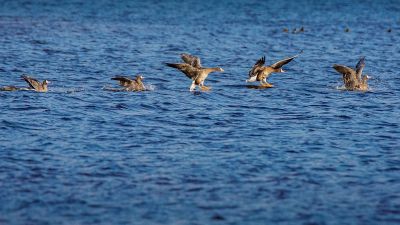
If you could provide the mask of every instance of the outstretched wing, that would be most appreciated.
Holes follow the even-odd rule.
[[[265,62],[265,56],[264,56],[258,60],[253,66],[251,70],[249,72],[249,78],[257,76],[260,71],[261,71],[264,66]]]
[[[123,76],[116,76],[110,79],[119,81],[120,86],[126,87],[130,85],[135,81],[131,79],[131,78]]]
[[[36,90],[40,89],[41,83],[37,80],[31,77],[26,75],[22,75],[21,77],[28,83],[30,87]]]
[[[342,74],[350,74],[355,75],[355,71],[352,69],[346,66],[335,64],[334,64],[333,68],[338,72]]]
[[[360,80],[361,82],[361,77],[363,70],[365,66],[365,57],[362,57],[359,61],[356,66],[356,76],[359,82]]]
[[[189,64],[185,63],[173,64],[175,63],[166,63],[167,66],[178,69],[179,70],[185,74],[188,78],[193,79],[198,75],[198,69],[194,67]]]
[[[189,54],[183,53],[181,55],[182,60],[186,63],[196,68],[201,68],[201,65],[200,58]]]
[[[301,53],[294,56],[281,60],[275,63],[270,66],[271,67],[275,69],[279,69],[280,68],[286,64],[290,62],[301,54]]]
[[[343,80],[346,87],[352,87],[358,83],[356,75],[356,72],[352,69],[346,66],[335,64],[334,64],[333,68],[338,72],[342,74],[343,76]]]

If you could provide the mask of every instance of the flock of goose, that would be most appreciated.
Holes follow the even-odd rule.
[[[198,87],[203,91],[209,91],[210,87],[205,86],[204,83],[209,74],[213,72],[225,72],[221,67],[209,68],[203,67],[201,64],[200,58],[192,55],[184,53],[180,55],[183,62],[179,63],[166,63],[167,66],[178,69],[188,77],[192,82],[190,87],[190,91],[194,91]],[[290,62],[302,53],[282,60],[268,66],[265,65],[265,56],[259,59],[250,70],[246,82],[260,82],[260,88],[269,88],[274,86],[267,82],[267,78],[273,73],[281,73],[286,72],[281,68]],[[355,69],[342,65],[334,64],[333,68],[342,75],[344,85],[347,90],[356,91],[364,91],[368,90],[368,86],[367,82],[370,76],[362,75],[365,64],[365,57],[362,57],[356,65]],[[111,89],[114,91],[143,91],[147,90],[143,82],[143,77],[138,74],[135,78],[131,78],[124,76],[116,76],[110,79],[118,81],[121,88],[119,89]],[[23,75],[22,79],[28,83],[29,87],[4,86],[0,88],[0,91],[30,90],[38,92],[47,92],[49,81],[45,80],[41,82],[27,75]]]

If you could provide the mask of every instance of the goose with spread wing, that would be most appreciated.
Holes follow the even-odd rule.
[[[38,80],[27,75],[22,75],[21,78],[27,82],[29,86],[29,88],[18,87],[14,86],[5,86],[0,88],[0,91],[15,91],[22,90],[27,91],[46,92],[48,91],[48,84],[51,83],[47,80],[45,80],[42,82],[38,81]]]
[[[119,85],[122,86],[124,91],[145,91],[146,89],[143,82],[144,77],[140,75],[137,75],[134,79],[124,76],[116,76],[110,79],[119,81]]]
[[[299,56],[299,54],[294,56],[293,56],[279,61],[269,66],[265,66],[265,56],[264,56],[257,61],[249,72],[248,76],[250,77],[245,81],[248,82],[254,82],[259,81],[262,86],[267,87],[272,87],[274,86],[266,81],[268,77],[269,77],[271,73],[281,73],[286,72],[281,68],[285,65],[290,62],[294,59]]]
[[[35,90],[37,92],[47,92],[48,90],[48,84],[51,83],[47,80],[45,80],[42,82],[38,81],[38,80],[27,75],[23,75],[22,78],[24,80],[27,82],[31,89]]]
[[[205,80],[211,72],[224,72],[223,68],[218,67],[214,68],[205,68],[201,66],[200,58],[192,55],[183,53],[181,56],[183,63],[166,63],[167,66],[178,69],[179,70],[192,80],[192,83],[190,87],[190,91],[194,91],[196,87],[197,86],[198,86],[203,90],[207,90],[211,89],[203,84]]]
[[[349,90],[355,90],[364,91],[368,90],[368,85],[367,80],[368,82],[369,76],[367,75],[361,75],[363,74],[363,70],[365,66],[365,57],[361,57],[355,68],[355,70],[346,66],[335,64],[333,66],[334,69],[338,72],[342,74],[343,81],[346,89]]]

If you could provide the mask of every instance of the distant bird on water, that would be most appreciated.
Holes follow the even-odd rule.
[[[187,77],[193,80],[191,85],[190,87],[190,91],[194,91],[196,87],[197,86],[198,86],[203,90],[207,90],[211,89],[203,84],[205,80],[211,72],[224,72],[223,68],[218,67],[214,68],[205,68],[201,66],[200,58],[192,55],[183,53],[182,55],[181,53],[181,59],[185,62],[183,63],[166,63],[167,66],[178,69],[179,70],[184,73]]]
[[[30,90],[38,92],[46,92],[48,91],[48,87],[47,87],[50,82],[47,80],[42,81],[44,82],[39,82],[39,81],[31,77],[26,75],[22,75],[21,78],[27,82],[29,86],[29,88],[22,88],[14,86],[8,86],[2,87],[1,86],[0,91],[9,91],[26,90]]]
[[[344,84],[347,90],[355,90],[364,91],[368,90],[368,86],[367,82],[370,76],[366,75],[362,76],[363,70],[365,66],[365,57],[362,57],[357,64],[355,70],[346,66],[335,64],[333,66],[334,69],[338,72],[342,74]]]
[[[124,76],[116,76],[110,79],[119,81],[119,85],[122,86],[124,91],[145,91],[146,89],[143,82],[144,77],[140,75],[137,75],[134,79]]]
[[[48,91],[48,87],[47,87],[50,82],[47,80],[42,81],[44,82],[39,82],[39,81],[29,76],[25,75],[23,75],[22,78],[23,79],[29,84],[29,86],[37,92],[46,92]]]
[[[19,88],[15,86],[3,86],[5,87],[0,87],[0,91],[13,91],[22,90],[22,88]]]
[[[273,87],[273,85],[268,83],[266,80],[270,75],[272,73],[281,73],[286,72],[281,68],[285,65],[294,59],[299,56],[299,54],[294,56],[293,56],[277,62],[269,66],[264,66],[265,62],[265,56],[261,58],[257,61],[249,72],[248,74],[249,78],[245,81],[248,82],[254,82],[259,81],[262,86],[267,87]]]

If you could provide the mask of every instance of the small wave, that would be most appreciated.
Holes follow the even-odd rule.
[[[59,93],[71,93],[82,92],[86,90],[82,87],[75,87],[73,88],[52,88],[48,91],[50,92]]]
[[[119,88],[114,88],[110,86],[103,86],[103,88],[102,89],[106,91],[119,92],[125,92],[126,90]]]
[[[347,90],[345,86],[343,85],[341,86],[336,86],[335,89],[344,91]]]
[[[364,92],[372,92],[372,88],[368,87],[368,89],[366,90],[351,90],[347,89],[344,85],[340,86],[336,86],[335,90],[336,88],[336,90],[345,91],[349,91]]]
[[[147,91],[154,91],[156,87],[157,86],[150,84],[149,84],[145,85],[146,92]]]

